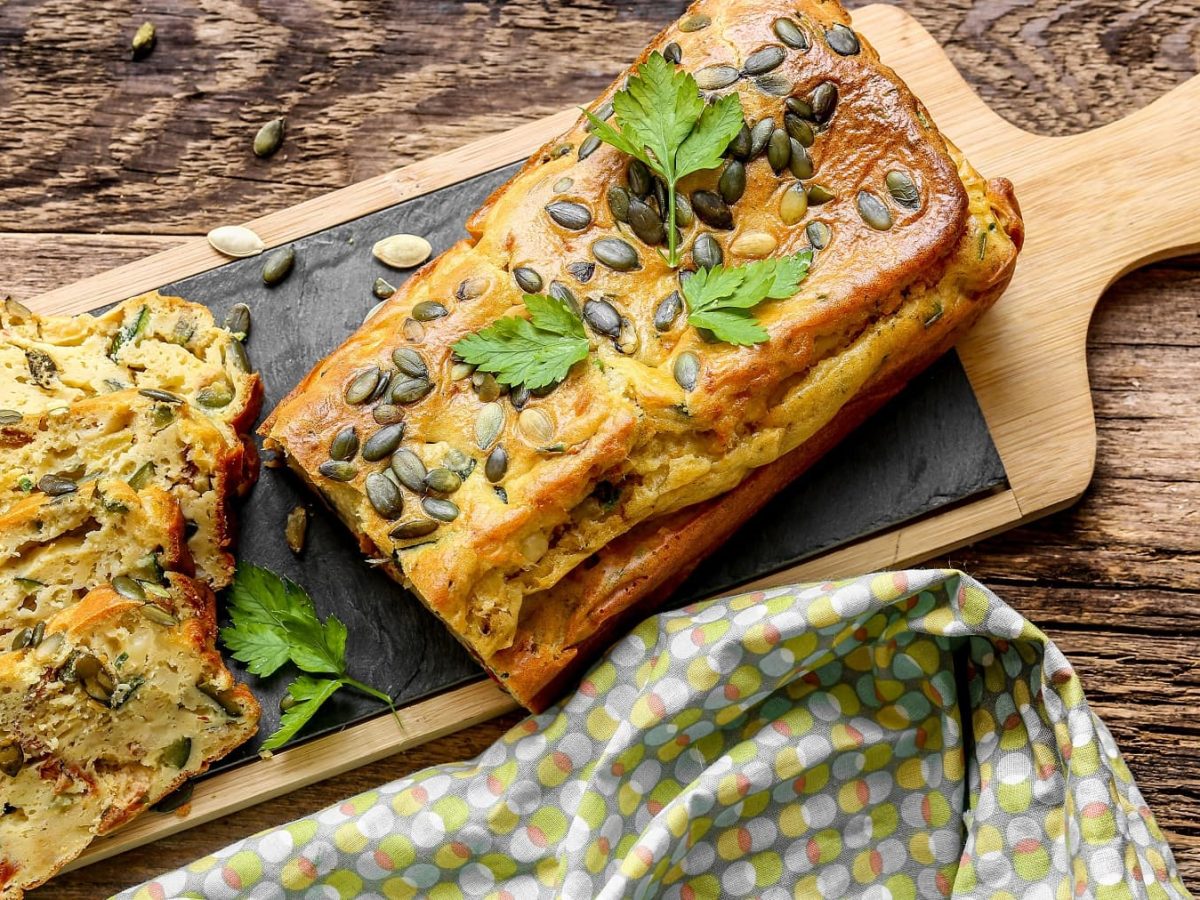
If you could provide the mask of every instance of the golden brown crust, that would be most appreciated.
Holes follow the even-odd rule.
[[[577,158],[589,135],[582,122],[534,156],[467,224],[471,237],[419,272],[375,317],[311,372],[270,416],[261,430],[357,533],[363,548],[406,584],[525,702],[538,695],[612,603],[629,608],[650,589],[585,566],[649,530],[653,557],[667,571],[689,565],[691,537],[673,537],[653,523],[690,521],[689,509],[731,491],[777,460],[841,433],[867,405],[871,390],[886,396],[894,384],[880,385],[879,371],[898,371],[901,355],[942,346],[942,334],[960,333],[990,298],[998,273],[1010,269],[1020,220],[965,162],[945,142],[921,106],[864,41],[860,53],[842,57],[827,44],[826,30],[850,20],[834,3],[761,0],[703,0],[688,11],[712,20],[704,30],[667,28],[641,57],[677,42],[690,72],[724,64],[738,70],[765,44],[779,44],[772,27],[779,16],[795,17],[812,47],[785,53],[782,63],[762,78],[745,77],[711,95],[737,90],[749,123],[768,116],[783,124],[783,92],[803,100],[821,84],[836,84],[838,107],[810,147],[817,182],[836,196],[790,227],[779,216],[781,198],[796,179],[776,176],[762,156],[747,163],[746,192],[734,205],[732,232],[695,224],[686,228],[684,247],[701,231],[714,233],[730,263],[745,262],[748,254],[789,255],[809,245],[808,223],[820,222],[832,234],[795,298],[755,309],[770,339],[750,348],[709,342],[681,320],[661,334],[649,325],[659,301],[678,286],[677,275],[615,219],[603,198],[626,178],[627,159],[608,145]],[[384,465],[357,460],[354,478],[342,483],[318,474],[335,433],[352,424],[364,438],[377,429],[369,403],[351,406],[342,399],[348,383],[372,365],[391,371],[390,353],[403,345],[424,355],[436,389],[406,410],[405,446],[433,466],[454,450],[482,463],[487,450],[473,441],[485,401],[472,392],[469,379],[454,380],[450,344],[521,308],[521,291],[511,274],[519,267],[534,268],[547,288],[555,280],[583,299],[604,297],[616,307],[636,336],[622,345],[594,335],[591,356],[546,398],[532,398],[521,413],[501,398],[502,441],[509,459],[500,500],[484,478],[468,478],[454,498],[462,514],[427,538],[396,540],[365,498],[364,479]],[[619,273],[598,265],[590,278],[573,278],[569,264],[590,259],[595,239],[621,235],[639,254],[639,270]],[[557,199],[586,205],[591,223],[572,232],[551,221],[544,208]],[[891,201],[884,183],[890,171],[905,172],[917,183],[917,207]],[[889,204],[891,228],[869,228],[857,205],[863,190]],[[684,390],[672,376],[674,363],[685,350],[702,359],[695,390]],[[421,301],[442,302],[450,314],[418,324],[409,315]],[[552,436],[536,442],[523,427],[530,414],[547,416]],[[685,178],[680,193],[714,189],[717,171]],[[734,497],[721,514],[732,524],[752,502]],[[405,494],[406,516],[419,513],[420,496]],[[622,77],[591,107],[598,110],[624,82]],[[576,580],[592,586],[572,594]]]

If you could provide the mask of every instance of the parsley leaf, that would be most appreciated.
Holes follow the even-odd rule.
[[[263,743],[262,750],[274,750],[290,740],[311,717],[325,700],[341,687],[349,686],[393,706],[389,696],[350,677],[346,670],[347,627],[333,615],[321,621],[310,596],[298,585],[263,568],[243,563],[238,566],[228,600],[228,610],[232,624],[220,630],[221,639],[236,659],[244,663],[252,674],[263,677],[273,674],[289,661],[304,672],[337,676],[331,679],[316,679],[303,675],[288,687],[294,704],[284,713],[280,728]]]
[[[294,702],[282,715],[280,726],[262,745],[262,751],[272,751],[278,749],[292,739],[297,733],[312,717],[324,702],[346,683],[339,679],[318,679],[307,676],[300,676],[288,686],[288,694]]]
[[[642,161],[665,182],[668,199],[667,222],[668,250],[667,263],[675,268],[680,262],[676,238],[675,194],[677,182],[688,174],[720,166],[724,152],[744,123],[740,97],[735,93],[725,95],[712,104],[705,104],[693,75],[674,67],[656,50],[613,98],[614,117],[619,129],[584,110],[594,136],[617,149]]]
[[[684,296],[687,302],[689,324],[708,330],[719,340],[738,345],[756,344],[767,340],[768,335],[749,310],[767,299],[785,299],[794,295],[800,284],[807,275],[812,256],[811,251],[804,251],[793,256],[752,262],[739,267],[716,266],[710,269],[701,269],[684,284]]]
[[[564,300],[540,294],[524,294],[523,299],[531,319],[512,316],[501,318],[487,328],[463,338],[453,344],[452,349],[459,357],[483,371],[493,373],[499,382],[510,387],[521,385],[533,390],[562,381],[567,375],[572,365],[586,358],[590,344],[580,318]]]

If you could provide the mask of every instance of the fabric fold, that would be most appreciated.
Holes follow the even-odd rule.
[[[120,898],[445,897],[564,897],[1061,898],[1188,897],[1169,848],[1105,725],[1091,712],[1072,666],[1041,631],[972,578],[951,570],[915,570],[753,592],[698,604],[650,618],[615,645],[564,702],[522,722],[475,760],[425,770],[248,840],[122,894]]]

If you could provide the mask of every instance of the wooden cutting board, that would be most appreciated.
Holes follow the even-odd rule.
[[[1029,237],[1010,290],[958,350],[1008,478],[1005,489],[865,539],[755,582],[756,586],[830,577],[914,562],[1066,506],[1081,494],[1090,479],[1095,456],[1095,433],[1084,352],[1089,315],[1103,290],[1121,274],[1156,259],[1200,249],[1200,77],[1192,80],[1145,109],[1113,125],[1068,138],[1043,138],[1028,133],[994,115],[961,79],[935,41],[908,15],[892,7],[872,6],[855,13],[855,24],[926,103],[943,132],[987,175],[1007,175],[1016,185]],[[490,683],[478,682],[405,708],[403,732],[386,716],[202,781],[186,817],[148,815],[94,846],[77,864],[95,860],[217,817],[512,709],[512,702]],[[575,109],[248,223],[273,247],[461,180],[464,172],[485,172],[528,154],[571,124]],[[37,298],[32,305],[42,311],[82,312],[226,263],[199,239],[193,243]]]

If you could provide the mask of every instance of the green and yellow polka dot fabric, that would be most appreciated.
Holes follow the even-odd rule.
[[[474,761],[431,768],[278,829],[270,830],[121,895],[128,900],[188,898],[504,898],[862,898],[872,900],[954,897],[994,900],[1104,900],[1189,897],[1164,838],[1103,723],[1091,711],[1071,665],[1043,633],[980,584],[955,571],[907,571],[755,592],[696,605],[649,619],[613,647],[565,702],[523,722]]]

